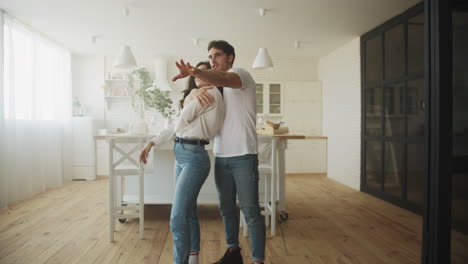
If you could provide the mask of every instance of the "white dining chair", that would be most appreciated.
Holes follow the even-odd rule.
[[[112,137],[108,139],[109,145],[109,235],[110,241],[114,241],[115,221],[117,219],[121,220],[122,222],[129,218],[139,218],[139,225],[140,239],[144,239],[144,170],[142,165],[137,158],[136,161],[131,154],[136,153],[138,157],[140,152],[143,148],[145,143],[145,137],[118,137]],[[123,200],[124,177],[138,177],[139,191],[138,202],[134,205],[128,204],[124,207]],[[131,146],[129,151],[125,151],[127,146]],[[120,183],[116,180],[120,177]],[[116,160],[118,155],[120,158]],[[131,213],[126,211],[132,211]]]

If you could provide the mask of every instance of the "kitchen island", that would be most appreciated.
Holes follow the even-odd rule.
[[[144,187],[144,198],[145,204],[171,204],[173,199],[174,182],[173,173],[174,163],[175,159],[173,151],[173,142],[169,142],[153,149],[150,155],[148,164],[145,166]],[[281,213],[281,218],[287,219],[286,203],[285,151],[287,147],[287,140],[325,140],[328,138],[321,136],[311,136],[282,134],[280,135],[259,135],[259,144],[267,144],[267,147],[259,147],[259,151],[269,150],[266,156],[264,152],[259,153],[261,163],[272,163],[268,156],[272,153],[276,153],[276,159],[273,159],[276,183],[270,187],[277,190],[278,209]],[[207,179],[200,192],[198,203],[203,204],[218,204],[217,193],[214,178],[214,157],[212,151],[212,141],[206,148],[209,154],[212,168]],[[129,177],[125,182],[124,192],[122,198],[124,202],[131,203],[136,203],[138,196],[138,184],[137,179],[133,177]],[[264,195],[264,178],[260,177],[259,189],[260,193],[259,197],[262,203]],[[124,137],[127,135],[113,135],[95,136],[95,140],[99,140],[108,139],[112,137]],[[135,153],[133,157],[137,161],[139,157]],[[150,137],[142,136],[148,141]]]
[[[174,166],[175,158],[173,150],[174,142],[173,141],[154,147],[148,158],[148,163],[144,166],[145,170],[144,177],[144,198],[145,204],[171,204],[173,199],[174,189]],[[209,204],[218,204],[217,193],[214,178],[214,172],[213,168],[214,162],[214,156],[212,150],[213,146],[213,142],[205,146],[208,151],[212,168],[207,179],[204,184],[199,194],[198,203]],[[124,203],[135,203],[138,199],[138,181],[136,177],[128,177],[123,180],[124,184],[122,199]],[[102,140],[107,140],[113,137],[135,137],[135,135],[117,134],[104,135],[94,136],[97,145],[97,141]],[[125,151],[130,150],[132,146],[125,145],[121,148]],[[135,152],[132,156],[134,160],[139,160],[139,156]],[[141,136],[147,141],[152,137],[150,136]],[[123,167],[132,165],[128,162],[124,162]],[[122,156],[116,153],[115,158],[117,160]],[[123,181],[117,179],[117,185]],[[264,184],[263,181],[259,183]]]

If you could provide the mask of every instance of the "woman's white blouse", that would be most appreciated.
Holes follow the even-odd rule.
[[[151,139],[156,145],[156,147],[165,143],[172,139],[175,136],[183,138],[189,138],[211,140],[218,134],[223,124],[225,109],[222,96],[219,90],[215,86],[213,89],[207,90],[214,97],[214,102],[208,106],[204,106],[199,103],[197,99],[190,96],[186,98],[183,108],[179,116],[172,125],[162,131]]]

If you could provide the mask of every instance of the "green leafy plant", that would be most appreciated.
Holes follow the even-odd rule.
[[[170,96],[170,92],[161,90],[153,84],[148,70],[144,67],[135,70],[130,73],[128,77],[129,81],[129,88],[132,92],[132,107],[137,111],[144,112],[145,109],[154,108],[166,119],[170,119],[175,116],[176,112],[173,106],[173,102]]]

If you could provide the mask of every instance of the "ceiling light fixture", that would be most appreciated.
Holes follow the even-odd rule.
[[[258,53],[253,63],[252,68],[259,70],[273,68],[273,63],[266,48],[259,48]]]
[[[130,47],[127,45],[123,45],[125,46],[122,46],[118,56],[114,63],[114,67],[119,68],[127,69],[130,68],[135,68],[137,65],[135,58],[131,51]]]
[[[267,48],[259,48],[258,52],[252,65],[253,70],[254,69],[261,70],[266,69],[273,68],[273,63],[271,58],[268,52]],[[263,8],[260,8],[259,11],[260,16],[265,16],[267,9]]]
[[[266,12],[266,9],[264,8],[260,8],[259,11],[260,16],[265,16]]]
[[[295,40],[293,43],[294,48],[298,49],[302,47],[304,45],[312,45],[316,44],[314,42],[310,42],[306,41]]]
[[[295,41],[294,42],[294,46],[295,48],[299,48],[301,44],[301,42],[297,40]]]
[[[122,7],[122,15],[127,16],[130,14],[130,10],[128,8],[124,7],[123,9]]]

